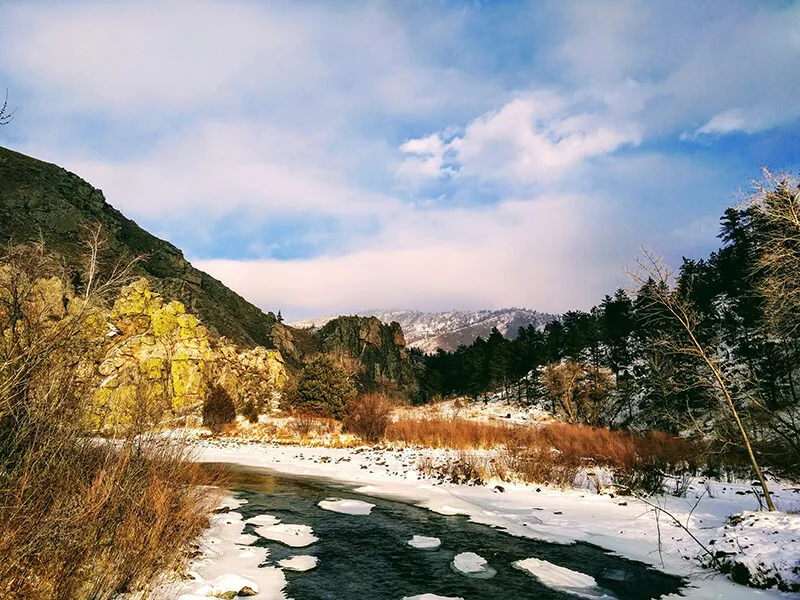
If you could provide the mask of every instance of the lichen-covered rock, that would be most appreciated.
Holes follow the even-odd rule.
[[[160,295],[152,291],[146,279],[140,279],[123,288],[108,318],[107,330],[117,332],[107,340],[108,348],[96,371],[101,378],[94,396],[97,416],[93,423],[123,424],[133,418],[133,405],[144,405],[149,416],[159,420],[171,416],[183,416],[198,413],[213,384],[223,385],[239,406],[248,401],[260,407],[269,407],[273,405],[288,376],[281,354],[277,350],[260,347],[242,351],[224,338],[212,341],[205,327],[178,301],[164,302]],[[141,398],[143,388],[147,388],[146,398]],[[162,401],[149,398],[161,395]],[[160,409],[164,415],[154,414]]]

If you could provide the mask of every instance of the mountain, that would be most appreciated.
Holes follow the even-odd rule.
[[[252,348],[256,346],[279,350],[288,367],[295,371],[302,367],[304,358],[317,352],[345,353],[361,362],[364,387],[369,388],[374,384],[391,381],[401,390],[411,385],[411,362],[406,352],[402,331],[373,319],[341,319],[326,329],[315,332],[298,330],[278,322],[272,313],[266,313],[206,273],[192,266],[177,247],[147,232],[108,203],[101,192],[79,177],[58,166],[0,147],[0,243],[43,241],[47,250],[56,254],[64,261],[73,283],[81,283],[85,248],[81,240],[86,224],[101,224],[106,243],[101,260],[112,265],[121,260],[144,257],[136,266],[134,275],[146,278],[148,290],[163,298],[163,302],[178,301],[207,328],[211,339],[223,335],[237,345]]]
[[[515,338],[519,328],[531,325],[540,329],[558,316],[523,308],[508,308],[496,310],[429,312],[409,310],[372,310],[357,312],[357,316],[373,316],[386,323],[397,322],[402,329],[409,347],[417,348],[427,353],[435,352],[439,348],[449,351],[456,349],[459,345],[468,345],[478,337],[486,338],[493,328],[497,328],[503,335],[511,339]],[[299,328],[320,328],[335,317],[321,317],[295,321],[292,326]]]
[[[137,267],[136,274],[146,276],[154,290],[166,298],[180,301],[214,333],[225,336],[242,345],[273,347],[271,334],[275,319],[241,297],[216,279],[192,266],[177,247],[150,234],[106,202],[102,192],[77,176],[58,166],[0,147],[0,243],[43,240],[49,250],[60,255],[75,276],[80,277],[84,248],[80,240],[85,223],[100,223],[107,238],[106,258],[113,263],[121,258],[146,257]]]

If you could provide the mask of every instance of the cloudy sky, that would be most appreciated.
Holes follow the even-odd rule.
[[[442,0],[307,2],[224,0],[0,0],[0,87],[7,87],[17,118],[0,132],[0,144],[67,167],[103,190],[108,201],[145,228],[183,248],[188,258],[257,304],[292,317],[383,307],[437,309],[523,306],[555,312],[588,307],[626,280],[622,272],[642,244],[659,249],[675,262],[683,255],[699,256],[716,247],[719,214],[740,199],[762,166],[796,172],[800,166],[800,6],[797,2],[601,1],[461,2]]]

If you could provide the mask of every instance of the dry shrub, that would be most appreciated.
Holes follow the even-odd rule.
[[[302,437],[322,436],[334,433],[337,427],[337,422],[333,419],[320,417],[314,414],[305,412],[298,412],[294,414],[289,426],[293,432]]]
[[[208,395],[203,404],[203,426],[207,427],[213,432],[218,433],[222,430],[223,426],[235,421],[236,413],[234,402],[223,386],[219,385],[214,385],[210,390]]]
[[[246,401],[242,407],[241,413],[249,422],[254,424],[258,423],[259,419],[260,411],[259,407],[256,401],[251,398]]]
[[[628,432],[611,430],[606,428],[557,423],[528,426],[470,421],[459,419],[407,419],[391,423],[386,432],[386,440],[412,445],[459,450],[498,449],[493,463],[483,466],[486,472],[503,479],[513,476],[527,482],[546,483],[563,486],[572,485],[580,470],[595,466],[611,468],[622,486],[638,491],[655,491],[663,481],[663,474],[696,470],[704,450],[698,443],[661,432],[651,432],[643,436]]]
[[[93,394],[76,380],[76,373],[97,350],[98,342],[87,333],[101,312],[103,296],[112,286],[113,278],[99,281],[91,271],[80,296],[68,298],[69,286],[57,287],[61,276],[41,245],[8,248],[0,257],[0,599],[107,600],[122,592],[145,588],[160,571],[179,567],[191,542],[207,524],[208,503],[213,500],[204,484],[212,482],[189,462],[178,444],[143,437],[138,427],[149,421],[149,406],[131,411],[125,440],[101,442],[91,438],[85,428],[96,412],[88,401]],[[150,389],[137,394],[141,403],[153,400]]]
[[[4,480],[0,510],[0,597],[11,599],[107,599],[119,593],[145,588],[160,572],[181,567],[190,543],[208,525],[207,514],[214,497],[202,485],[213,483],[212,479],[195,464],[185,461],[175,447],[151,442],[122,444],[119,448],[110,441],[97,446],[87,442],[78,442],[53,454],[44,448],[41,454],[27,457],[26,464],[17,468],[12,481]]]
[[[386,431],[385,438],[389,441],[434,448],[465,449],[486,449],[499,447],[504,445],[508,437],[511,426],[504,424],[494,424],[461,419],[427,418],[429,419],[403,419],[390,423]]]
[[[356,434],[365,441],[376,442],[383,438],[391,419],[392,407],[386,397],[380,394],[370,394],[362,396],[349,404],[347,413],[343,421],[344,430]]]

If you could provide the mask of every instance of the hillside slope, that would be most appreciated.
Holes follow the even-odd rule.
[[[253,305],[206,273],[193,267],[177,247],[150,234],[106,202],[102,192],[77,176],[58,166],[0,147],[0,242],[22,242],[42,239],[50,250],[62,256],[69,267],[79,276],[83,251],[81,237],[84,223],[101,223],[108,238],[107,258],[114,262],[120,257],[146,256],[136,271],[149,279],[153,289],[167,298],[180,301],[216,334],[223,335],[240,344],[273,347],[271,332],[275,319]]]

